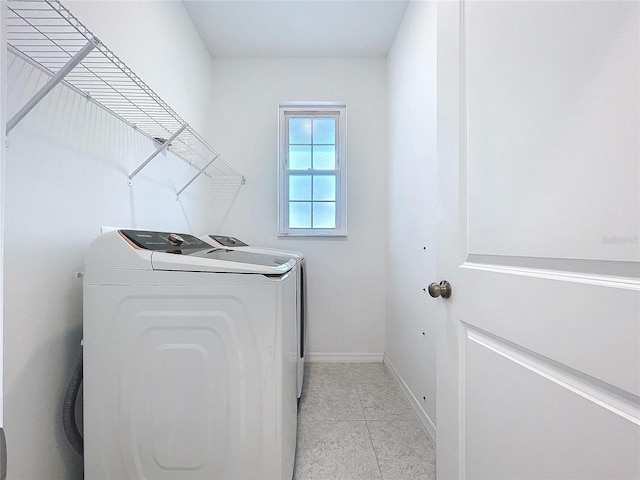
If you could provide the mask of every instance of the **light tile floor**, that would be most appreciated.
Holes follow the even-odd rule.
[[[389,371],[383,364],[340,364],[312,363],[305,366],[305,385],[301,401],[298,419],[298,439],[294,480],[412,480],[435,479],[435,447]]]

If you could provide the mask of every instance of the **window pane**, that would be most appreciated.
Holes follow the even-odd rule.
[[[312,119],[308,118],[289,118],[289,144],[311,144],[311,137]]]
[[[313,146],[313,168],[318,170],[329,169],[335,169],[336,162],[335,161],[335,145],[325,146]]]
[[[335,202],[322,202],[320,203],[313,203],[313,228],[335,228],[336,224],[336,218],[335,220],[336,213]]]
[[[311,228],[311,202],[289,202],[289,228]]]
[[[336,180],[335,175],[313,175],[313,200],[336,201]]]
[[[335,144],[335,118],[313,118],[313,144]]]
[[[311,168],[311,146],[289,146],[289,169],[298,170],[303,169],[307,169]]]
[[[310,175],[289,175],[289,200],[312,200],[311,180],[312,176]]]

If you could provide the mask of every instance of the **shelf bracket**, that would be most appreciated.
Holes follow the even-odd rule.
[[[90,40],[52,77],[6,124],[6,134],[7,134],[54,88],[58,84],[63,80],[65,76],[87,56],[96,46]]]
[[[128,176],[129,184],[131,186],[131,180],[154,158],[166,148],[168,147],[170,143],[178,137],[185,129],[187,125],[183,125],[181,128],[168,139],[152,154],[137,168]]]
[[[177,192],[176,196],[176,200],[177,200],[181,193],[195,181],[214,161],[220,157],[220,155],[216,154],[214,158],[207,163],[204,167],[200,169],[198,173],[192,178]]]

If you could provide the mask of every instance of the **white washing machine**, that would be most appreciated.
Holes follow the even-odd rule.
[[[218,249],[190,235],[118,229],[96,238],[86,257],[84,280],[84,455],[86,479],[200,479],[292,479],[297,423],[296,392],[297,361],[296,316],[298,277],[295,259],[271,254]]]
[[[286,251],[271,248],[251,246],[235,237],[223,235],[211,234],[200,238],[216,247],[243,251],[281,256],[295,259],[297,263],[298,272],[298,290],[297,297],[298,301],[297,314],[297,339],[298,343],[297,350],[298,355],[297,368],[297,395],[298,399],[301,397],[304,380],[304,364],[306,347],[307,327],[307,303],[306,264],[304,255],[300,252]]]

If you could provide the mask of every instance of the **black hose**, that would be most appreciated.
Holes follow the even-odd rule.
[[[82,350],[76,365],[64,398],[62,416],[64,430],[67,438],[72,448],[79,456],[83,457],[83,438],[78,429],[75,417],[75,408],[78,394],[83,378],[83,357]]]

